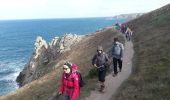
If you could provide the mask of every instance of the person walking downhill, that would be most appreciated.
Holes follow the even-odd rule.
[[[95,54],[92,60],[92,62],[93,66],[97,68],[98,74],[98,79],[100,84],[100,88],[99,91],[102,92],[103,92],[103,91],[105,87],[105,83],[104,85],[106,73],[106,66],[109,60],[108,56],[103,50],[102,46],[98,46],[97,53],[98,54]]]
[[[61,78],[61,82],[59,94],[62,95],[62,100],[78,100],[79,90],[79,85],[78,76],[74,71],[73,73],[74,67],[72,69],[72,65],[70,63],[66,63],[63,65],[63,69],[64,71]]]
[[[118,72],[117,69],[117,64],[119,68],[120,73],[122,69],[122,64],[123,52],[124,48],[123,44],[119,42],[117,36],[115,39],[114,37],[113,47],[112,45],[112,50],[113,64],[113,76],[116,76]]]

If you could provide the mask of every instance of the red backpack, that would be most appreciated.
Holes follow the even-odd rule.
[[[81,73],[77,70],[77,68],[76,64],[71,64],[74,74],[75,72],[78,76],[79,83],[79,87],[83,87],[85,84],[82,77]]]

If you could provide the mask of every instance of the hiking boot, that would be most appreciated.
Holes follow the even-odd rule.
[[[105,86],[103,85],[102,84],[99,91],[101,92],[105,92],[104,91]]]
[[[117,75],[117,73],[115,73],[111,76],[116,77]]]

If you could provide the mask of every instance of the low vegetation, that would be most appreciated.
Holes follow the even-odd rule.
[[[117,93],[110,99],[113,100],[170,100],[170,3],[169,5],[142,16],[142,17],[139,18],[128,23],[128,27],[129,25],[134,31],[134,39],[133,39],[135,54],[133,60],[133,67],[131,76],[130,76],[126,82],[122,84]]]

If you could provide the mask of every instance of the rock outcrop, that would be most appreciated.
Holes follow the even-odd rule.
[[[37,79],[42,76],[45,72],[47,68],[46,68],[49,63],[57,59],[57,55],[67,51],[71,50],[71,46],[75,45],[77,43],[81,40],[83,36],[79,36],[75,34],[67,34],[63,36],[59,38],[60,37],[55,37],[51,42],[47,44],[47,43],[42,37],[38,36],[36,39],[35,43],[35,47],[33,51],[32,55],[28,62],[25,66],[22,72],[20,72],[19,76],[18,76],[16,81],[19,83],[19,86],[22,86],[36,79]]]

